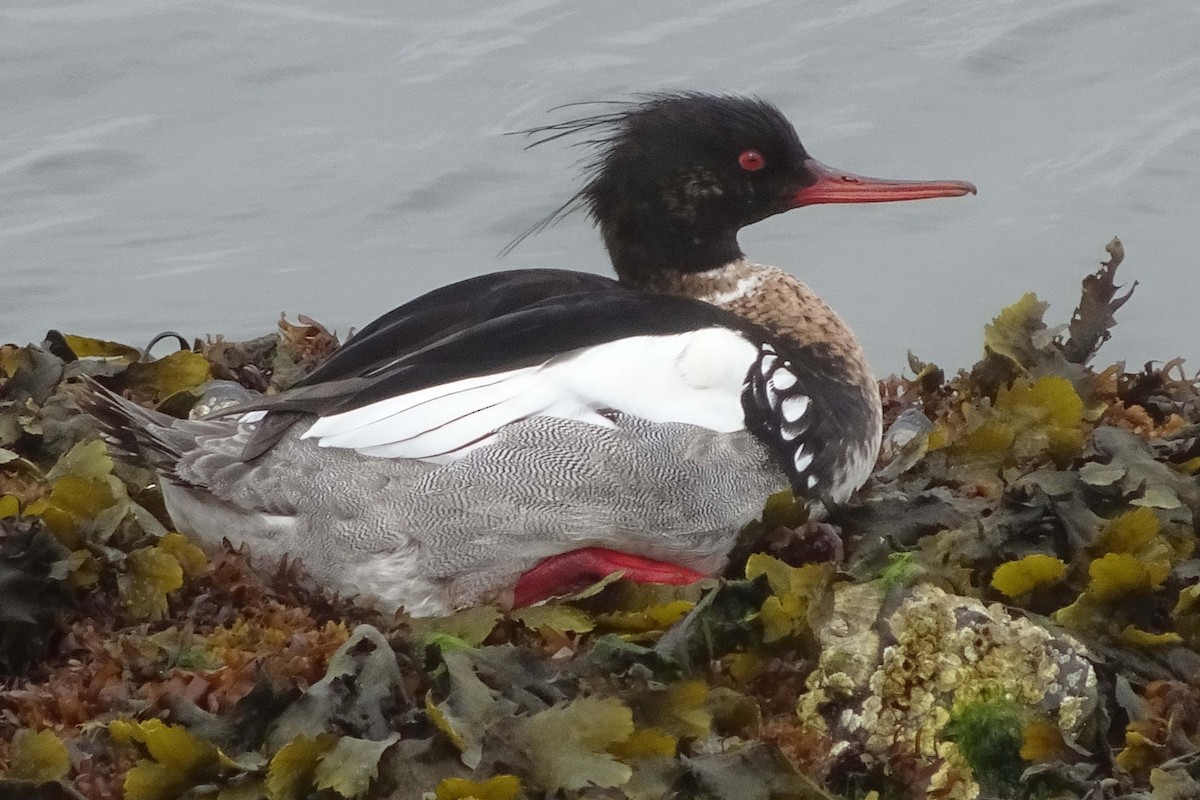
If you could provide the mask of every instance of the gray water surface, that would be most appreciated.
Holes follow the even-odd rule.
[[[573,192],[577,152],[556,143],[524,152],[522,140],[502,133],[554,120],[545,110],[562,103],[681,88],[758,94],[777,103],[793,119],[809,151],[828,164],[880,177],[968,179],[979,184],[979,197],[894,205],[816,207],[776,217],[743,232],[742,245],[754,260],[784,266],[824,294],[860,334],[880,374],[900,370],[906,348],[950,366],[969,364],[978,354],[982,324],[1027,289],[1052,302],[1051,320],[1066,321],[1084,273],[1094,267],[1111,235],[1121,234],[1129,255],[1122,275],[1142,282],[1106,353],[1132,362],[1200,354],[1200,7],[1192,0],[1147,3],[1025,0],[812,0],[801,2],[399,2],[395,0],[230,2],[0,0],[0,341],[37,341],[48,327],[140,344],[162,329],[243,337],[269,331],[280,312],[305,313],[343,332],[440,283],[498,269],[537,266],[607,271],[599,241],[583,217],[571,217],[498,260],[502,246]]]

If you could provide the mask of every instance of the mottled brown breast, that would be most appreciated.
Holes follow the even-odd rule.
[[[638,288],[692,297],[728,310],[766,329],[775,335],[800,347],[822,344],[827,352],[844,364],[849,380],[874,388],[874,378],[858,340],[843,320],[808,286],[780,269],[739,260],[718,269],[697,273],[661,273]]]

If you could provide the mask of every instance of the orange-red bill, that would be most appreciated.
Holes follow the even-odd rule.
[[[976,187],[969,182],[944,180],[938,181],[910,181],[881,179],[863,176],[834,169],[810,158],[804,162],[804,167],[817,179],[815,183],[797,191],[791,196],[789,204],[792,208],[817,204],[887,202],[961,196],[976,193]]]

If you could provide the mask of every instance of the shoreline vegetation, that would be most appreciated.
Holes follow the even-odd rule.
[[[278,333],[241,343],[210,336],[157,359],[128,346],[51,331],[42,346],[0,346],[0,798],[254,799],[405,798],[513,800],[517,798],[748,799],[1061,798],[1175,800],[1200,797],[1200,563],[1195,525],[1200,499],[1200,381],[1177,359],[1133,369],[1095,361],[1132,289],[1115,284],[1124,249],[1115,238],[1100,269],[1083,279],[1080,305],[1062,325],[1047,321],[1047,304],[1027,293],[985,326],[982,360],[954,375],[910,355],[907,376],[880,381],[888,432],[879,469],[855,501],[818,523],[787,495],[768,499],[761,520],[748,525],[723,577],[687,587],[637,586],[610,578],[569,598],[511,612],[484,606],[435,620],[384,614],[364,599],[336,597],[309,581],[299,563],[254,564],[252,552],[203,552],[172,530],[150,472],[113,461],[76,404],[84,374],[146,405],[184,417],[212,378],[267,392],[291,385],[337,347],[337,338],[312,320],[280,321]],[[838,530],[846,550],[838,562],[818,551]]]

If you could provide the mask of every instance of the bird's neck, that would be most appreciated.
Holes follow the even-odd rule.
[[[665,271],[684,273],[710,271],[745,258],[737,242],[737,229],[718,224],[698,225],[693,215],[685,214],[675,218],[654,208],[634,208],[614,209],[598,216],[599,228],[616,274],[622,282],[632,286],[641,286],[645,279]]]

